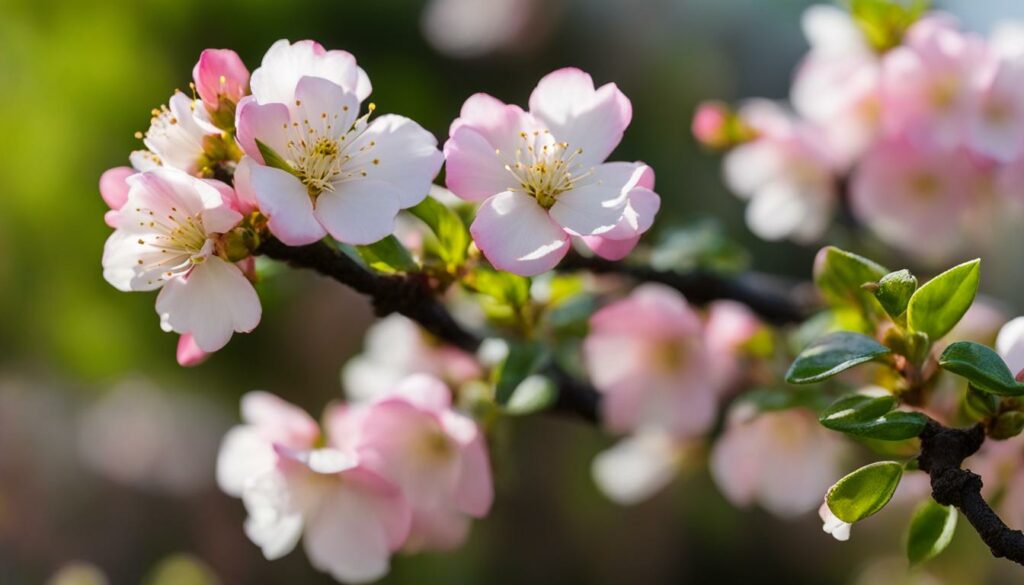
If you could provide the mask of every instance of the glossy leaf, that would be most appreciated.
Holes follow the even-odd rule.
[[[548,354],[540,344],[532,343],[516,343],[510,345],[508,354],[498,371],[495,393],[495,398],[498,404],[505,406],[512,397],[519,386],[529,377],[537,373],[542,366],[548,361]]]
[[[986,346],[974,342],[962,341],[950,344],[939,357],[939,365],[943,368],[967,379],[979,391],[1002,396],[1016,396],[1024,394],[1024,385],[1016,381],[1014,376],[998,353]]]
[[[439,256],[449,269],[454,269],[462,265],[466,258],[470,237],[469,233],[463,221],[456,212],[429,196],[421,202],[407,211],[425,223],[436,237],[438,244],[437,252]]]
[[[908,560],[912,566],[935,557],[945,549],[951,541],[956,528],[958,516],[956,509],[951,506],[943,506],[929,499],[917,507],[912,517],[908,532],[906,549]]]
[[[408,251],[395,236],[390,235],[373,244],[356,246],[356,250],[363,261],[374,270],[383,273],[413,272],[417,271],[419,267]]]
[[[789,369],[786,375],[786,381],[795,384],[803,384],[819,382],[835,375],[845,370],[889,353],[890,349],[868,336],[851,332],[841,331],[829,334],[813,342],[800,353]]]
[[[927,334],[931,342],[935,342],[944,336],[957,324],[973,303],[978,288],[980,275],[979,268],[981,261],[977,259],[954,267],[939,275],[923,285],[912,295],[907,308],[907,323],[911,330]]]
[[[821,413],[819,421],[827,428],[860,437],[889,441],[898,441],[912,438],[919,435],[927,420],[924,415],[914,412],[892,411],[897,399],[892,395],[874,396],[854,394],[839,399]]]
[[[893,461],[883,461],[867,465],[845,476],[829,489],[826,496],[827,505],[834,515],[844,522],[854,523],[872,515],[880,510],[888,503],[899,484],[903,471],[903,465]]]
[[[868,311],[872,304],[876,304],[871,293],[862,288],[863,284],[877,282],[890,271],[886,268],[868,259],[832,246],[828,246],[819,251],[815,259],[814,268],[814,281],[830,304],[841,304],[852,303]]]

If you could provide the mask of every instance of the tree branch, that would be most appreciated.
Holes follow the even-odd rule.
[[[701,269],[683,272],[657,270],[647,266],[605,260],[597,257],[586,257],[573,253],[563,260],[558,269],[564,271],[584,270],[600,274],[616,274],[628,277],[640,282],[655,282],[669,286],[679,291],[691,302],[701,304],[716,300],[727,299],[743,303],[769,323],[780,325],[801,322],[811,315],[810,308],[794,300],[791,293],[782,289],[777,282],[771,282],[765,277],[729,278],[713,272]]]
[[[333,279],[369,297],[378,316],[384,316],[396,312],[409,318],[442,341],[472,354],[477,351],[482,342],[481,338],[463,328],[436,298],[426,278],[421,275],[396,276],[377,274],[367,269],[341,251],[322,242],[298,247],[287,246],[272,237],[263,242],[256,253],[294,266],[313,270]],[[597,424],[600,396],[593,387],[575,378],[555,364],[549,364],[543,372],[554,381],[559,390],[554,410],[575,415]]]
[[[995,557],[1008,559],[1024,565],[1024,533],[1009,528],[999,517],[981,495],[982,479],[976,474],[961,468],[963,461],[979,449],[986,437],[980,424],[968,429],[955,429],[946,427],[931,419],[920,435],[922,448],[918,460],[920,468],[930,474],[933,499],[940,504],[955,506],[965,516]]]

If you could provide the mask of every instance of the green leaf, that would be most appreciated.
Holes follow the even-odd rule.
[[[786,381],[793,384],[805,384],[819,382],[850,368],[869,361],[889,353],[889,349],[868,336],[851,332],[842,331],[831,333],[813,342],[800,353],[787,372]]]
[[[908,532],[906,549],[909,562],[912,566],[935,557],[943,551],[951,541],[957,524],[958,515],[956,509],[951,506],[943,506],[929,499],[917,507],[912,517]]]
[[[888,441],[900,441],[918,436],[926,423],[927,419],[924,415],[914,412],[892,411],[897,399],[892,395],[872,396],[861,394],[853,394],[839,399],[824,410],[819,417],[821,424],[827,428],[855,436]]]
[[[282,170],[294,175],[296,174],[296,170],[272,148],[256,138],[256,145],[264,160],[265,165]]]
[[[419,267],[408,251],[394,235],[390,235],[373,244],[356,246],[357,251],[361,259],[374,270],[382,273],[415,272]]]
[[[557,397],[557,388],[552,380],[546,376],[535,374],[527,377],[518,384],[512,392],[505,405],[505,412],[512,415],[525,415],[540,411],[551,405]]]
[[[957,324],[973,303],[979,284],[979,258],[950,269],[921,286],[911,297],[907,310],[907,322],[911,330],[926,333],[932,343],[943,337]]]
[[[515,343],[510,345],[508,354],[498,371],[495,392],[495,399],[498,404],[504,406],[508,403],[519,386],[530,376],[538,372],[549,360],[549,355],[541,344],[535,343]]]
[[[837,518],[848,523],[854,523],[872,515],[880,510],[888,503],[899,484],[903,471],[903,465],[893,461],[884,461],[866,465],[844,477],[829,489],[826,496],[828,507]]]
[[[463,264],[466,258],[470,239],[469,233],[464,222],[457,213],[438,201],[428,196],[422,202],[407,210],[426,224],[434,234],[438,242],[437,254],[450,270],[454,270]]]
[[[895,320],[905,313],[910,299],[917,287],[917,279],[907,269],[889,273],[880,280],[874,293],[879,302],[889,315]]]
[[[1005,440],[1013,437],[1019,435],[1024,428],[1024,412],[1014,410],[1000,414],[988,430],[987,433],[992,439],[999,440]]]
[[[939,357],[939,365],[943,368],[967,379],[979,391],[1002,396],[1016,396],[1024,394],[1024,384],[1018,383],[1001,357],[989,347],[969,341],[961,341],[950,344]]]
[[[820,250],[815,259],[814,266],[814,281],[831,305],[853,304],[866,311],[873,310],[872,306],[875,302],[872,294],[861,287],[865,284],[877,282],[890,271],[886,268],[870,260],[832,246],[828,246]]]

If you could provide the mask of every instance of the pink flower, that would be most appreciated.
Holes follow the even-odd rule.
[[[372,89],[368,76],[356,63],[355,59],[349,52],[338,50],[328,51],[320,44],[310,39],[293,43],[283,39],[274,43],[264,56],[260,67],[253,72],[250,82],[253,97],[260,104],[274,103],[289,104],[293,102],[298,83],[304,77],[315,77],[327,80],[342,88],[345,92],[354,94],[360,103],[368,97]]]
[[[859,220],[865,223],[886,243],[914,253],[920,257],[934,261],[942,258],[955,250],[960,236],[960,212],[967,203],[974,171],[971,161],[961,153],[925,151],[902,139],[879,143],[865,156],[852,177],[850,194],[853,211]]]
[[[608,428],[617,432],[658,429],[680,438],[696,436],[710,428],[715,416],[718,396],[712,373],[707,369],[708,354],[701,335],[702,329],[700,319],[677,291],[661,285],[647,284],[636,288],[629,297],[602,308],[590,319],[590,331],[583,343],[583,354],[591,381],[604,396],[602,403],[602,418]]]
[[[881,69],[880,60],[847,10],[827,5],[812,5],[803,12],[802,25],[811,49],[798,68],[791,91],[791,99],[794,108],[800,115],[821,128],[836,156],[844,168],[849,166],[859,157],[875,138],[880,126],[880,101]]]
[[[238,166],[248,180],[244,189],[253,193],[262,212],[269,217],[269,230],[287,245],[305,245],[329,235],[348,244],[370,244],[392,233],[398,212],[424,200],[443,161],[434,137],[410,119],[388,114],[368,123],[369,114],[359,117],[360,95],[324,77],[302,76],[286,103],[259,101],[258,74],[265,70],[253,73],[253,97],[243,100],[238,109],[238,141],[247,155]],[[264,157],[256,141],[270,148],[291,170],[285,171]],[[316,61],[321,69],[337,59]],[[279,84],[272,84],[274,96]]]
[[[976,73],[972,79],[975,85],[967,122],[967,143],[975,151],[1003,163],[1012,162],[1024,154],[1024,55],[1016,44],[1016,33],[1004,28],[996,32],[991,45],[991,58],[987,60],[983,69]]]
[[[793,239],[799,242],[808,242],[819,238],[827,229],[837,202],[834,155],[827,149],[827,142],[818,129],[798,122],[776,105],[765,100],[752,100],[739,111],[741,120],[758,132],[758,138],[743,144],[728,153],[723,162],[724,177],[728,188],[741,197],[750,199],[746,212],[746,222],[751,231],[765,240]]]
[[[442,381],[426,375],[413,375],[400,382],[391,392],[362,407],[344,410],[331,417],[329,424],[335,428],[359,428],[352,445],[370,464],[373,469],[399,486],[413,509],[413,526],[404,550],[448,550],[459,546],[467,536],[470,518],[480,518],[488,513],[493,500],[490,465],[483,434],[473,420],[452,410],[449,390]]]
[[[163,329],[191,335],[200,350],[212,352],[224,346],[234,332],[249,332],[258,324],[261,314],[259,297],[239,267],[218,255],[221,236],[236,226],[243,218],[225,199],[221,192],[231,192],[226,185],[197,179],[177,170],[159,168],[134,175],[128,179],[130,189],[126,201],[118,214],[117,229],[107,240],[103,256],[104,278],[117,289],[123,291],[147,291],[161,289],[156,305]]]
[[[193,68],[193,79],[198,93],[208,111],[218,111],[222,106],[222,102],[234,104],[241,100],[248,92],[250,74],[248,70],[236,52],[228,49],[207,49],[202,52],[198,61]]]
[[[396,487],[366,467],[364,458],[352,451],[330,447],[316,448],[321,433],[316,423],[302,410],[270,394],[253,392],[242,398],[242,416],[245,423],[230,430],[223,441],[217,467],[218,483],[226,493],[243,499],[248,515],[244,531],[269,560],[280,558],[292,550],[304,534],[304,548],[313,566],[344,582],[370,582],[387,574],[391,554],[403,545],[410,529],[411,511]],[[333,437],[332,445],[345,442]]]
[[[364,352],[350,360],[342,370],[342,379],[347,395],[351,400],[362,402],[380,397],[388,393],[403,379],[412,374],[430,374],[456,386],[462,383],[482,376],[481,368],[472,356],[456,348],[441,344],[432,339],[413,322],[397,314],[379,320],[366,332]]]
[[[796,409],[755,413],[744,403],[730,412],[725,432],[714,445],[710,463],[712,476],[725,497],[735,506],[748,506],[756,502],[773,514],[782,517],[792,517],[814,510],[822,495],[840,474],[839,461],[844,452],[845,444],[831,432],[822,427],[811,413]]]
[[[459,198],[482,203],[470,230],[477,245],[494,267],[523,275],[535,275],[552,269],[569,250],[570,236],[583,236],[596,253],[620,258],[650,226],[661,203],[653,190],[654,176],[643,163],[603,162],[618,144],[633,115],[629,100],[611,83],[596,89],[589,74],[569,67],[544,76],[531,95],[529,113],[482,93],[468,98],[458,119],[453,122],[444,150],[447,161],[447,185]]]
[[[883,125],[890,135],[904,135],[918,147],[948,150],[964,143],[968,115],[972,101],[972,90],[978,75],[986,71],[988,55],[983,39],[960,32],[951,18],[939,15],[920,20],[908,29],[903,44],[888,52],[883,59],[882,82]]]

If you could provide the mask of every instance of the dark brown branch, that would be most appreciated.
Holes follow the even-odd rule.
[[[426,278],[421,275],[397,276],[383,275],[372,272],[339,250],[321,242],[304,246],[290,247],[273,238],[262,243],[256,253],[298,267],[310,269],[346,285],[370,298],[379,317],[395,312],[410,318],[440,340],[470,353],[475,353],[482,342],[481,338],[463,328],[436,298]],[[543,371],[558,385],[559,393],[554,410],[573,414],[593,423],[598,421],[599,394],[589,385],[573,377],[555,364],[551,364]]]
[[[965,516],[995,557],[1005,558],[1024,565],[1024,533],[1010,528],[1003,522],[981,495],[982,479],[976,474],[961,468],[963,461],[979,449],[985,439],[984,430],[980,424],[968,429],[955,429],[946,427],[935,421],[929,421],[920,435],[922,448],[918,460],[920,468],[930,474],[932,496],[938,504],[955,506]]]
[[[769,323],[780,325],[802,322],[811,314],[810,308],[794,299],[791,292],[783,290],[777,282],[770,282],[767,277],[750,276],[739,278],[731,278],[709,271],[700,269],[685,272],[663,271],[644,266],[621,261],[615,262],[593,257],[587,257],[577,254],[570,254],[557,269],[565,271],[584,270],[600,274],[616,274],[625,276],[641,282],[655,282],[667,285],[679,291],[691,302],[701,304],[716,300],[728,299],[743,303]]]

